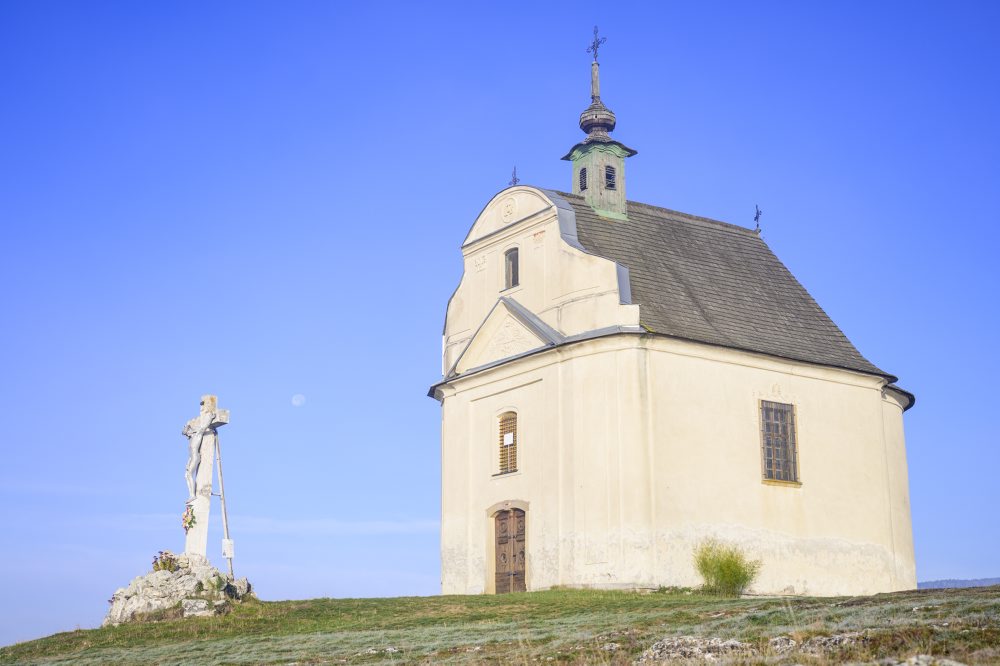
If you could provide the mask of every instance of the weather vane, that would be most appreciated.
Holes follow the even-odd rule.
[[[760,234],[760,223],[759,221],[763,213],[755,203],[755,213],[754,217],[755,225],[755,232]]]
[[[517,185],[520,181],[517,175],[516,164],[513,169],[512,177],[509,183],[509,186],[513,186]]]
[[[594,30],[594,36],[593,41],[586,51],[589,53],[593,53],[594,61],[597,62],[598,56],[598,48],[606,42],[606,37],[598,37],[598,26],[595,25]]]

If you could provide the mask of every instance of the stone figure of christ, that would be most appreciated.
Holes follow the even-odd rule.
[[[206,433],[214,429],[216,422],[216,413],[212,411],[207,411],[187,423],[182,431],[183,435],[189,439],[189,457],[186,469],[185,476],[189,492],[188,504],[194,502],[197,496],[197,477],[201,461],[201,446]]]

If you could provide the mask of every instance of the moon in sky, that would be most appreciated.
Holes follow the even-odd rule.
[[[294,394],[291,399],[291,404],[295,407],[299,407],[305,404],[307,398],[302,394]]]

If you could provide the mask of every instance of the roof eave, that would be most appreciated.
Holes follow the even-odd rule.
[[[613,139],[606,141],[591,141],[585,140],[574,145],[565,156],[560,159],[567,161],[571,161],[573,152],[582,147],[594,145],[615,145],[621,148],[626,153],[626,157],[630,157],[638,154],[636,150],[632,149],[618,141]]]
[[[900,394],[907,399],[907,403],[903,410],[904,412],[913,407],[916,401],[915,394],[903,389],[894,383],[888,383],[884,389],[893,391]]]

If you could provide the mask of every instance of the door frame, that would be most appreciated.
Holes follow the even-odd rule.
[[[530,571],[531,560],[529,544],[530,521],[529,502],[522,500],[505,500],[489,507],[486,511],[486,575],[485,588],[486,594],[496,594],[496,516],[499,512],[517,508],[525,513],[525,585],[526,591],[531,591],[530,579],[529,575]]]

